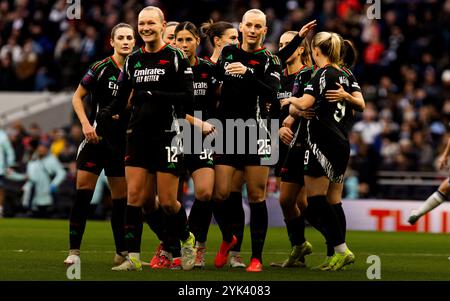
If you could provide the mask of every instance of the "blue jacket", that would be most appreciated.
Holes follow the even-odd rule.
[[[9,139],[5,131],[1,129],[0,130],[0,176],[4,176],[6,173],[6,169],[10,167],[14,164],[15,158],[15,154]]]

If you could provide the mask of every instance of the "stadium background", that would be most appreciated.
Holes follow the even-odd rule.
[[[391,205],[377,200],[421,200],[427,197],[447,175],[448,171],[436,172],[435,161],[450,137],[448,130],[450,118],[450,0],[398,1],[388,0],[378,1],[337,0],[310,1],[306,0],[271,1],[267,0],[205,0],[185,1],[131,0],[81,1],[81,19],[67,20],[67,8],[78,1],[0,0],[0,120],[13,145],[16,156],[15,170],[23,172],[35,146],[40,143],[48,145],[50,150],[64,165],[68,172],[66,179],[55,194],[53,207],[43,214],[29,211],[21,205],[21,182],[6,180],[7,196],[4,216],[22,217],[26,216],[67,218],[74,192],[75,158],[78,145],[83,138],[80,126],[70,109],[70,97],[89,64],[112,53],[109,43],[110,29],[121,20],[136,26],[138,12],[146,5],[155,5],[162,8],[168,21],[191,21],[198,25],[210,19],[231,21],[237,26],[243,13],[250,8],[259,8],[267,14],[269,30],[265,40],[266,47],[276,52],[280,35],[287,30],[297,30],[308,21],[318,19],[317,31],[334,31],[353,41],[360,55],[353,71],[360,84],[367,104],[365,112],[359,115],[350,135],[351,158],[346,181],[344,206],[362,205],[371,207],[361,216],[350,216],[350,223],[373,216],[369,230],[436,232],[450,232],[447,222],[450,207],[442,206],[434,219],[410,228],[403,223],[414,203],[389,201]],[[278,192],[271,176],[268,188],[271,224],[280,225],[281,212],[277,203]],[[110,213],[108,193],[92,209],[92,218],[107,219]],[[379,19],[368,19],[367,10],[375,2],[379,2],[381,11]],[[210,55],[210,46],[206,40],[201,43],[199,56]],[[64,114],[52,113],[56,103],[66,103]],[[185,192],[188,205],[192,194],[192,184],[187,182]],[[380,226],[383,216],[391,216],[392,220]],[[42,107],[34,112],[30,109],[35,103]]]

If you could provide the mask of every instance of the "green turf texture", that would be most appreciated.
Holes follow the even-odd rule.
[[[285,269],[268,267],[270,262],[283,260],[287,255],[290,248],[285,228],[269,228],[263,254],[265,267],[263,273],[248,273],[241,269],[237,270],[226,267],[219,270],[214,267],[213,261],[220,242],[220,232],[216,226],[212,226],[208,235],[207,250],[207,264],[204,269],[189,271],[155,270],[145,266],[142,272],[117,272],[111,271],[114,247],[110,223],[106,221],[88,221],[82,246],[81,267],[81,280],[100,281],[110,280],[145,281],[255,281],[296,281],[313,280],[318,281],[367,280],[366,271],[370,265],[366,262],[368,255],[378,255],[381,260],[381,280],[387,281],[394,280],[450,280],[450,236],[443,234],[403,233],[386,233],[351,231],[347,233],[347,243],[356,256],[356,263],[347,267],[346,271],[334,272],[313,271],[308,268],[295,268]],[[9,219],[0,219],[0,280],[36,280],[67,281],[65,268],[62,261],[67,257],[68,240],[68,221],[57,220]],[[325,257],[325,244],[320,234],[312,228],[307,228],[306,236],[313,246],[313,254],[307,257],[307,263],[309,267],[319,264]],[[148,262],[157,244],[156,236],[144,225],[141,259]],[[250,255],[250,230],[246,228],[242,250],[244,260],[248,264]]]

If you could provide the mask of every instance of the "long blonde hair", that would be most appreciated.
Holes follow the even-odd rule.
[[[319,32],[313,37],[312,42],[312,46],[313,48],[317,47],[321,50],[322,54],[328,58],[331,64],[338,65],[340,61],[341,43],[340,39],[338,34],[330,32]]]

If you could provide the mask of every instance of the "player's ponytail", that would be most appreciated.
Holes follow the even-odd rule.
[[[233,24],[224,21],[214,22],[213,20],[209,20],[209,21],[202,24],[200,28],[200,30],[201,34],[208,37],[212,45],[215,46],[214,42],[214,38],[216,37],[220,38],[224,35],[226,30],[234,28]]]
[[[346,67],[351,68],[355,65],[357,58],[357,52],[353,44],[350,40],[345,39],[342,43],[341,52],[341,64],[345,66]]]
[[[312,43],[312,48],[317,47],[321,50],[322,54],[328,58],[331,64],[338,65],[340,61],[341,43],[341,39],[338,34],[334,33],[326,32],[320,32],[314,36]]]

